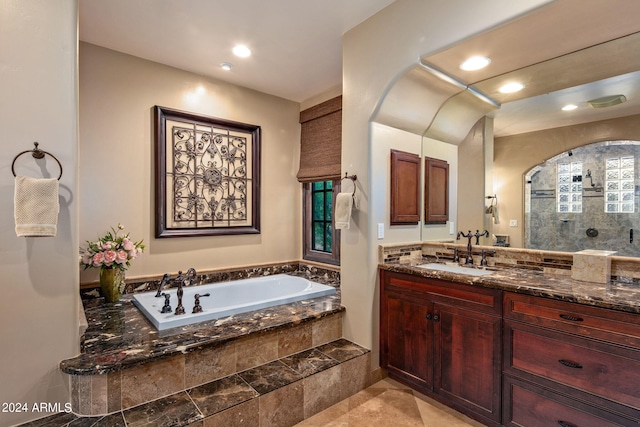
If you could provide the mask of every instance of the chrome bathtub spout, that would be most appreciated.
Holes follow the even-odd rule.
[[[158,287],[157,292],[155,296],[157,298],[161,297],[163,295],[162,291],[167,284],[169,283],[170,279],[170,275],[168,274],[164,274],[162,278]]]

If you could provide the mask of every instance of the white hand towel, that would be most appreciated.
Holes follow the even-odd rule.
[[[498,207],[497,206],[493,206],[492,215],[494,222],[496,225],[500,224],[498,209]]]
[[[334,215],[335,229],[349,229],[350,225],[350,221],[353,202],[352,193],[338,193],[336,197],[335,211]]]
[[[54,178],[48,179],[39,179],[22,176],[16,176],[15,181],[14,207],[15,225],[16,233],[18,237],[56,236],[57,230],[57,221],[59,210],[58,190],[59,186],[58,180]]]

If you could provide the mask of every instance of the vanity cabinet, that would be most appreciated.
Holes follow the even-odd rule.
[[[542,425],[579,426],[639,425],[640,421],[640,326],[637,315],[601,308],[531,296],[504,292],[504,357],[503,424],[510,426],[536,427]]]
[[[381,270],[380,320],[381,366],[387,370],[390,377],[409,385],[416,389],[490,425],[498,425],[500,420],[501,370],[501,291]]]

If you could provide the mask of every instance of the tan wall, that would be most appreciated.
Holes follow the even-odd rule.
[[[0,316],[0,403],[27,403],[27,412],[0,412],[0,426],[9,426],[48,415],[33,411],[33,404],[47,403],[64,405],[69,400],[68,379],[58,368],[60,360],[74,356],[79,350],[78,327],[78,285],[77,252],[78,243],[77,138],[76,42],[77,0],[0,0],[0,127],[2,131],[2,149],[0,153],[0,249],[1,257],[0,278],[1,289]],[[60,207],[56,237],[17,237],[14,230],[13,203],[14,179],[11,172],[12,161],[19,152],[32,149],[34,140],[41,142],[40,148],[56,156],[64,168],[60,183]],[[16,174],[37,177],[58,177],[58,165],[50,158],[37,162],[28,154],[20,157],[16,163]]]
[[[382,198],[372,198],[373,193],[377,190],[370,180],[378,171],[371,167],[372,154],[378,147],[371,134],[371,119],[393,81],[415,64],[421,56],[431,53],[548,2],[544,0],[509,1],[493,0],[470,4],[467,0],[453,0],[438,3],[415,0],[397,0],[389,6],[343,35],[343,123],[342,170],[357,174],[365,203],[354,215],[352,227],[341,235],[342,266],[341,271],[342,301],[346,309],[343,331],[347,338],[373,350],[372,367],[378,364],[378,344],[375,338],[378,325],[376,321],[379,304],[377,294],[377,253],[376,224],[384,221],[387,208]],[[420,237],[418,232],[414,241],[418,241]]]
[[[494,191],[498,196],[498,202],[501,221],[499,225],[494,226],[494,233],[501,234],[508,234],[510,238],[510,244],[515,247],[523,247],[524,235],[522,225],[524,221],[524,205],[523,182],[525,173],[536,165],[554,156],[573,148],[599,141],[632,139],[640,141],[640,115],[540,131],[506,137],[496,138],[494,145]],[[519,222],[517,228],[509,227],[509,219],[515,219]]]
[[[301,187],[296,178],[299,155],[299,104],[279,98],[204,77],[85,43],[80,43],[80,241],[94,239],[110,227],[122,223],[135,239],[144,239],[148,249],[145,254],[133,262],[127,277],[172,273],[192,267],[198,270],[301,259]],[[155,105],[261,126],[262,135],[261,214],[261,234],[247,235],[155,239],[154,234],[154,202],[152,109]],[[97,272],[93,269],[81,273],[81,282],[96,280]]]
[[[484,146],[485,120],[483,119],[476,123],[459,147],[458,192],[458,224],[455,232],[461,231],[467,234],[470,229],[474,234],[477,230],[484,231],[485,203],[484,199],[485,187]]]

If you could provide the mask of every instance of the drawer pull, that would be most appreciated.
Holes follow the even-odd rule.
[[[562,420],[557,420],[557,423],[562,427],[576,427],[576,425],[572,423],[567,422]]]
[[[578,317],[577,317],[570,315],[564,314],[560,314],[559,317],[563,318],[561,319],[577,322],[581,322],[585,319]]]
[[[576,369],[582,369],[583,366],[578,363],[572,361],[561,359],[558,362],[565,366]]]

